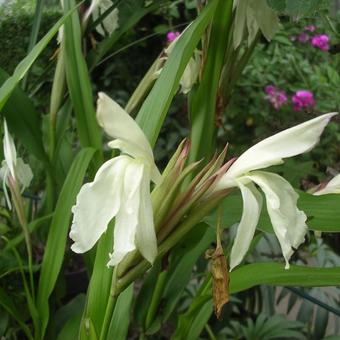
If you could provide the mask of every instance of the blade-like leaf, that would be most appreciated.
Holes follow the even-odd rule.
[[[89,78],[89,74],[82,50],[81,40],[82,36],[81,26],[78,13],[73,13],[70,20],[67,21],[64,26],[64,36],[62,44],[62,49],[65,54],[65,66],[67,83],[71,99],[76,116],[78,133],[81,145],[84,147],[91,146],[101,151],[101,132],[98,124],[96,120],[91,83]],[[64,11],[66,12],[75,6],[75,0],[64,0]]]
[[[30,99],[20,88],[15,88],[10,98],[3,107],[2,112],[6,119],[10,130],[35,157],[46,164],[48,162],[48,158],[43,146],[42,138],[41,125],[39,119],[39,115]],[[0,68],[0,84],[4,84],[9,77],[6,72]]]
[[[340,267],[326,268],[311,267],[303,266],[291,265],[289,270],[284,269],[284,264],[267,262],[269,263],[258,263],[245,265],[231,272],[230,281],[230,292],[235,293],[246,290],[261,284],[276,286],[288,286],[313,287],[336,286],[340,285]]]
[[[60,19],[57,22],[46,34],[34,47],[28,55],[19,63],[11,77],[7,79],[0,89],[0,112],[9,98],[11,94],[20,81],[25,75],[34,62],[50,41],[57,32],[59,28],[63,25],[68,18],[74,11],[77,7],[75,6],[67,12],[66,12],[64,16]]]
[[[77,155],[70,169],[58,199],[49,231],[47,242],[45,249],[43,261],[41,267],[41,272],[37,300],[37,306],[41,322],[40,337],[43,338],[49,317],[49,311],[48,300],[53,290],[62,265],[69,226],[71,214],[71,207],[75,204],[76,198],[82,184],[88,166],[94,154],[93,148],[87,148],[80,151]]]
[[[196,19],[183,33],[175,45],[159,77],[150,93],[141,108],[136,119],[139,124],[150,141],[151,145],[154,145],[173,98],[176,93],[182,75],[187,64],[203,33],[210,22],[216,8],[218,1],[211,1],[204,9]]]

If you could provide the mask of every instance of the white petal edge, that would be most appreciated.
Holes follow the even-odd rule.
[[[221,179],[217,185],[215,191],[223,189],[229,182],[231,178],[237,178],[250,171],[264,168],[283,163],[283,159],[290,157],[309,151],[317,144],[324,129],[332,117],[338,113],[331,113],[325,114],[303,123],[280,132],[270,137],[263,140],[247,150],[234,162],[227,172]]]
[[[298,195],[288,181],[276,174],[262,171],[254,171],[247,177],[257,184],[265,194],[268,213],[275,233],[279,241],[286,264],[285,268],[289,270],[289,260],[295,250],[304,242],[307,227],[306,223],[307,217],[304,212],[298,209],[297,204]]]
[[[77,196],[76,205],[72,208],[73,216],[73,220],[69,236],[74,242],[70,249],[77,253],[82,253],[91,249],[100,237],[106,230],[108,224],[117,213],[120,208],[121,202],[121,195],[124,177],[124,171],[131,158],[127,156],[120,156],[106,162],[101,166],[96,175],[93,182],[84,184]]]
[[[15,168],[17,156],[14,142],[8,130],[7,123],[5,119],[4,122],[4,139],[3,141],[4,155],[7,165],[13,178],[15,178]]]
[[[247,252],[249,248],[254,235],[256,230],[262,207],[262,196],[256,188],[254,184],[250,182],[246,186],[239,182],[239,187],[241,191],[242,195],[243,203],[243,209],[242,216],[240,222],[238,226],[237,232],[232,248],[230,258],[230,271],[239,264],[240,264]]]
[[[126,168],[124,176],[124,186],[122,190],[121,206],[115,220],[114,233],[114,239],[113,252],[110,256],[110,260],[107,265],[110,266],[115,266],[119,264],[128,253],[136,249],[136,244],[135,239],[137,226],[138,228],[139,218],[141,195],[141,185],[144,172],[144,164],[140,162],[130,159],[129,163]]]
[[[123,140],[125,144],[132,144],[129,148],[129,154],[133,157],[135,157],[134,149],[136,149],[136,156],[140,156],[141,150],[145,159],[153,159],[153,155],[151,147],[145,135],[138,125],[133,119],[122,107],[103,92],[99,92],[97,104],[97,119],[100,125],[108,135],[115,139]]]
[[[152,264],[157,256],[157,241],[154,223],[153,217],[153,213],[151,197],[150,192],[150,171],[147,167],[142,180],[141,187],[141,197],[140,201],[141,205],[139,213],[139,223],[137,228],[136,237],[136,241],[137,247],[144,258]]]
[[[318,196],[320,196],[318,195],[333,194],[340,194],[340,173],[333,178],[333,179],[329,181],[325,187],[320,190],[317,191],[313,194]]]

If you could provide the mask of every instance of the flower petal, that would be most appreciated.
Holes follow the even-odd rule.
[[[141,186],[144,170],[144,164],[133,159],[130,159],[129,163],[126,168],[124,176],[124,186],[122,192],[121,206],[117,215],[116,218],[114,230],[114,241],[113,252],[110,256],[110,260],[107,265],[114,266],[120,263],[128,253],[136,249],[136,231],[139,221],[141,194]]]
[[[147,168],[145,168],[145,172],[141,184],[141,192],[139,217],[139,221],[137,229],[136,237],[136,241],[137,247],[145,259],[152,263],[153,263],[157,255],[157,241],[154,224],[153,215],[152,205],[150,191],[150,170]]]
[[[74,215],[70,233],[70,238],[75,242],[70,248],[77,253],[82,253],[91,249],[100,237],[106,230],[108,224],[117,213],[121,205],[121,198],[123,183],[125,169],[129,163],[131,158],[127,156],[120,156],[106,162],[101,166],[96,175],[93,182],[83,185],[78,195],[76,205],[71,209]]]
[[[329,181],[327,185],[323,188],[322,189],[315,192],[314,195],[335,194],[340,194],[340,173],[333,178],[333,179]]]
[[[4,155],[7,165],[13,178],[15,178],[15,168],[17,156],[14,142],[8,130],[6,120],[4,120],[4,139],[3,141]]]
[[[24,191],[30,184],[33,178],[33,174],[31,169],[29,165],[27,164],[19,157],[20,158],[17,158],[16,172],[17,178],[21,186],[21,190]]]
[[[153,161],[153,155],[151,147],[145,135],[138,125],[126,111],[122,108],[113,100],[104,93],[100,92],[97,104],[97,119],[100,125],[110,137],[123,141],[126,150],[128,149],[131,156],[135,158],[142,157],[150,162]]]
[[[261,195],[252,182],[245,185],[239,182],[239,187],[241,191],[242,195],[243,203],[243,210],[241,220],[238,226],[237,232],[232,248],[230,258],[230,271],[241,262],[246,254],[253,238],[260,215],[262,206],[262,202],[263,200]]]
[[[291,157],[311,150],[319,140],[321,134],[331,118],[338,113],[328,113],[278,133],[258,143],[243,153],[232,165],[227,172],[222,178],[218,186],[220,191],[223,186],[223,182],[228,182],[229,179],[238,177],[250,171],[263,168],[283,163],[283,158]]]
[[[280,176],[273,173],[258,171],[253,172],[247,177],[259,185],[265,194],[266,198],[268,213],[273,226],[274,231],[279,241],[286,263],[286,269],[289,269],[289,260],[295,249],[297,249],[299,245],[303,243],[307,229],[306,221],[307,217],[304,212],[297,208],[297,203],[298,195],[294,190],[290,183]]]

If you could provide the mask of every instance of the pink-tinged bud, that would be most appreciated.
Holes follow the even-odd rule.
[[[292,98],[293,108],[294,111],[300,111],[306,108],[314,107],[316,104],[314,97],[312,92],[307,90],[298,90]]]
[[[281,90],[272,85],[268,85],[265,89],[265,93],[267,94],[265,97],[271,104],[274,108],[274,109],[279,110],[282,106],[286,104],[288,100],[287,96],[284,90]]]
[[[316,30],[316,26],[314,25],[308,25],[304,27],[304,30],[310,32],[314,32]]]
[[[178,31],[174,32],[171,31],[167,33],[167,40],[168,42],[172,42],[181,34]]]
[[[314,47],[319,49],[323,51],[328,51],[329,49],[329,36],[325,34],[321,34],[323,35],[315,35],[311,40],[311,45]]]

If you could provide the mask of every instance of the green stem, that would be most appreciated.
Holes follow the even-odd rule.
[[[159,303],[163,293],[166,282],[167,276],[167,271],[162,271],[159,275],[157,279],[156,285],[154,290],[151,302],[149,306],[148,312],[146,317],[145,328],[146,329],[148,329],[151,325],[155,315],[159,306]]]
[[[115,305],[119,294],[116,289],[117,279],[117,267],[115,267],[113,271],[112,282],[110,294],[108,303],[106,309],[103,324],[100,335],[100,340],[106,340],[110,325]]]
[[[18,219],[23,231],[25,240],[28,257],[28,265],[30,280],[30,284],[31,292],[34,302],[35,300],[35,293],[33,276],[32,251],[32,245],[30,235],[26,218],[25,214],[23,201],[20,192],[17,181],[10,175],[8,178],[10,190],[12,195],[12,199],[14,207],[17,213]]]

